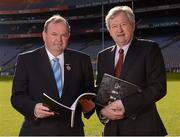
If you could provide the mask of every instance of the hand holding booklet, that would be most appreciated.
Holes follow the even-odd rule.
[[[95,98],[95,104],[103,107],[116,100],[125,98],[134,94],[139,93],[141,92],[141,88],[138,86],[134,84],[129,82],[115,77],[105,73],[103,77],[100,85],[98,91],[97,95],[94,93],[84,93],[79,96],[70,107],[58,102],[49,96],[47,94],[43,93],[43,103],[46,105],[53,111],[57,114],[59,113],[59,114],[65,109],[67,109],[71,111],[71,127],[75,126],[74,125],[74,120],[76,107],[80,100],[81,99],[91,99]]]
[[[60,114],[64,109],[67,109],[71,111],[71,127],[75,126],[74,125],[74,120],[76,107],[79,102],[80,99],[88,99],[88,100],[93,98],[97,95],[94,93],[84,93],[79,96],[74,102],[71,106],[72,107],[69,107],[63,104],[58,102],[49,96],[47,94],[43,93],[43,104],[44,104],[49,107],[52,112],[53,110],[56,114]]]
[[[141,88],[138,86],[134,84],[129,82],[115,77],[105,73],[103,76],[101,83],[99,87],[98,92],[96,98],[96,104],[103,107],[116,100],[125,98],[126,97],[130,96],[134,94],[139,93],[141,92]]]

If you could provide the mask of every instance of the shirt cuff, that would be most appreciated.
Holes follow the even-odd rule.
[[[39,119],[38,118],[38,117],[35,111],[34,112],[35,120]]]
[[[101,115],[103,114],[99,113],[99,117],[101,122],[104,124],[108,123],[109,121],[109,119]]]

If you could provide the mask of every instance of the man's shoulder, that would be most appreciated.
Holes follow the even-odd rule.
[[[145,51],[158,50],[160,50],[160,48],[159,44],[155,41],[148,39],[137,39],[136,43],[136,47]]]
[[[113,52],[115,49],[115,45],[113,45],[111,46],[106,48],[100,51],[98,54],[102,54],[110,52]]]
[[[137,45],[158,45],[158,43],[150,39],[139,39],[141,38],[137,39]]]
[[[20,53],[19,52],[19,56],[31,56],[32,54],[32,56],[40,53],[41,49],[42,51],[44,47],[40,47],[38,48],[37,48],[27,51]]]

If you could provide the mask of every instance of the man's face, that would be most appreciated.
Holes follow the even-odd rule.
[[[51,23],[53,22],[49,23],[47,30],[47,32],[43,32],[43,39],[45,43],[46,48],[55,56],[57,56],[62,53],[67,46],[70,35],[69,31],[66,24],[62,22],[56,23]]]
[[[123,46],[129,43],[133,36],[134,30],[134,25],[132,25],[128,19],[128,18],[124,13],[121,13],[117,14],[114,18],[109,21],[109,32],[111,36],[116,43],[117,44],[120,46]]]

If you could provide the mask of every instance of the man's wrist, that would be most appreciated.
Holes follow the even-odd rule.
[[[99,113],[99,117],[101,122],[105,124],[109,122],[109,119],[101,114],[102,113]]]
[[[39,119],[38,118],[38,116],[35,110],[34,111],[35,120]]]

